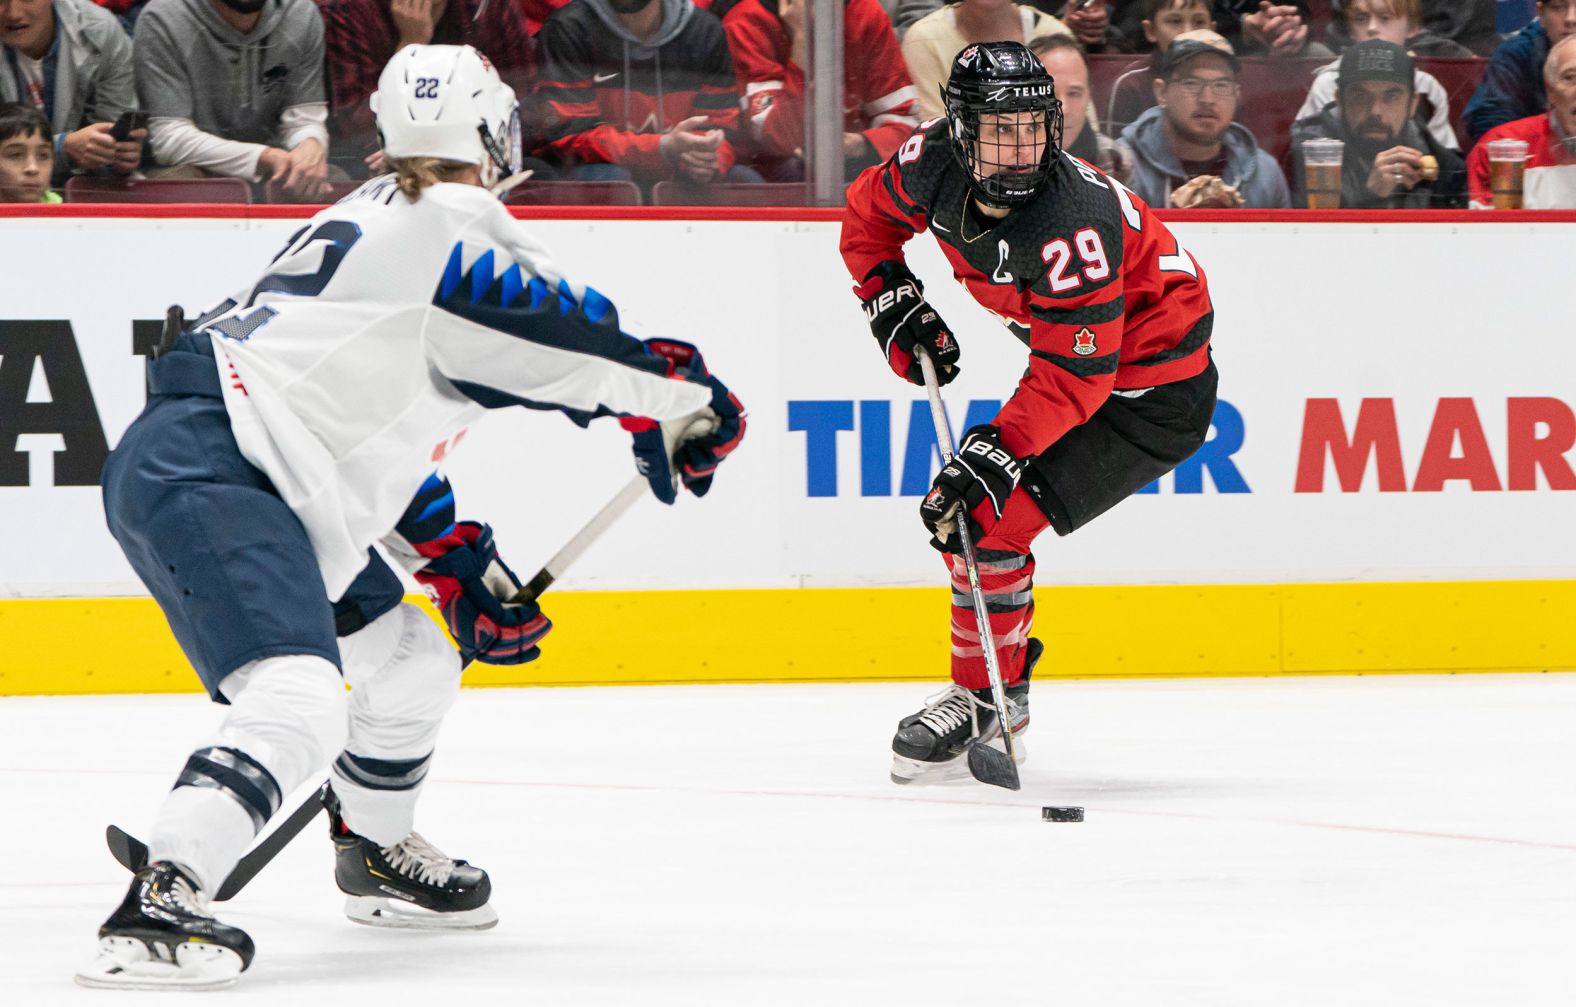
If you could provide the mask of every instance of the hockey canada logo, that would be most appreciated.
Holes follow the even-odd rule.
[[[1097,352],[1094,335],[1090,329],[1086,327],[1074,334],[1074,341],[1073,352],[1080,356],[1089,356]]]

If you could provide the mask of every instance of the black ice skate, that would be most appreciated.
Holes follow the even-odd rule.
[[[417,929],[489,929],[499,921],[495,910],[489,905],[490,881],[486,872],[463,861],[451,859],[415,832],[393,847],[381,848],[374,842],[349,830],[340,816],[338,801],[329,789],[325,797],[336,854],[335,878],[339,888],[347,894],[346,915],[353,921],[372,926]]]
[[[890,775],[893,783],[940,782],[969,778],[971,774],[963,753],[974,738],[982,737],[989,746],[1004,750],[990,687],[971,691],[954,684],[927,702],[926,708],[901,720],[892,742],[893,760]],[[1008,718],[1012,726],[1017,763],[1023,763],[1027,753],[1022,737],[1029,724],[1028,695],[1031,675],[1044,650],[1041,641],[1029,639],[1022,678],[1005,688]]]
[[[243,930],[217,922],[190,877],[168,861],[157,861],[136,872],[125,899],[99,930],[99,955],[91,965],[76,973],[76,982],[88,987],[125,989],[206,990],[232,986],[254,956],[254,943]]]

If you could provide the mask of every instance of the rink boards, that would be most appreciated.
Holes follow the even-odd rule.
[[[1072,537],[1039,542],[1037,628],[1055,657],[1041,673],[1091,676],[1570,669],[1576,666],[1576,351],[1562,305],[1576,216],[1290,217],[1178,218],[1174,230],[1211,279],[1222,402],[1210,444],[1179,471]],[[914,510],[936,464],[924,401],[882,366],[841,267],[833,219],[671,219],[676,211],[618,211],[599,218],[532,221],[566,272],[612,298],[631,333],[693,339],[750,409],[750,434],[708,497],[669,508],[644,500],[557,586],[546,607],[558,624],[541,661],[521,669],[472,669],[472,684],[936,678],[945,672],[948,598],[941,564],[925,545]],[[96,483],[98,465],[144,402],[141,357],[168,302],[199,308],[250,282],[302,221],[277,208],[240,209],[229,216],[183,218],[50,216],[0,219],[0,515],[8,534],[0,565],[0,693],[190,690],[196,683],[105,529]],[[630,476],[627,436],[610,423],[581,432],[559,417],[509,410],[474,425],[448,463],[463,515],[490,521],[516,572],[532,571]],[[954,284],[928,237],[910,246],[911,260],[964,347],[964,375],[946,389],[956,428],[989,418],[1023,368],[1024,349]],[[575,484],[542,486],[532,476],[574,467]]]

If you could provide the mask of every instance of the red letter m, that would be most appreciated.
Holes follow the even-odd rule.
[[[1295,493],[1323,493],[1326,453],[1333,463],[1342,492],[1357,492],[1360,488],[1371,456],[1376,460],[1379,490],[1383,492],[1405,492],[1406,486],[1393,399],[1362,399],[1353,432],[1348,438],[1337,399],[1309,399],[1306,404],[1304,425],[1295,484]]]

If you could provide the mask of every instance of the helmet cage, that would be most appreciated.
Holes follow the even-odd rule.
[[[975,196],[985,205],[1006,209],[1031,201],[1048,183],[1052,161],[1061,149],[1064,121],[1061,101],[1055,97],[1054,83],[1048,76],[1012,79],[979,79],[957,80],[958,74],[941,90],[954,141],[954,153],[966,173]],[[981,125],[983,115],[1011,115],[1016,123],[1021,115],[1044,114],[1046,140],[1036,169],[1022,172],[1020,164],[1004,162],[990,155],[1002,146],[984,137]]]

